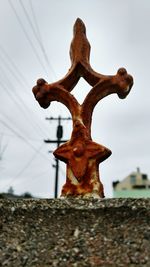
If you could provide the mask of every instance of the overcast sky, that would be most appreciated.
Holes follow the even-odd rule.
[[[47,110],[42,109],[35,100],[32,94],[32,89],[38,78],[44,78],[50,83],[63,77],[67,72],[70,66],[69,50],[72,37],[72,28],[77,17],[81,18],[86,25],[88,39],[91,45],[91,55],[90,59],[92,67],[98,72],[105,74],[115,74],[120,67],[125,67],[134,78],[134,86],[126,99],[122,100],[114,94],[102,100],[95,108],[92,125],[92,136],[93,140],[106,146],[112,150],[112,155],[100,165],[100,174],[105,190],[106,197],[112,197],[112,181],[117,179],[121,180],[138,167],[150,176],[150,118],[150,90],[149,86],[150,68],[150,0],[145,0],[56,0],[0,0],[0,153],[1,157],[0,164],[0,191],[6,191],[12,185],[17,195],[27,191],[38,197],[53,197],[54,181],[55,177],[54,156],[47,151],[55,149],[55,145],[44,144],[43,140],[48,138],[55,139],[57,122],[50,122],[44,119],[50,116],[60,116],[67,117],[71,115],[62,104],[52,103]],[[72,92],[81,103],[91,87],[81,79],[78,85]],[[59,193],[65,181],[65,166],[62,162],[59,177]],[[71,122],[64,122],[64,138],[69,140],[71,132]]]

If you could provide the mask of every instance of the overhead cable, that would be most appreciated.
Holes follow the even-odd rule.
[[[45,48],[43,44],[41,36],[36,19],[33,8],[32,3],[30,2],[32,14],[34,19],[34,22],[36,26],[36,31],[33,25],[32,21],[29,16],[27,11],[22,1],[22,0],[19,1],[19,2],[21,6],[26,17],[29,24],[36,39],[40,47],[44,57],[45,61],[50,69],[53,71],[54,77],[55,75],[55,73],[49,61]]]
[[[0,123],[1,123],[7,128],[20,138],[22,140],[31,148],[34,150],[34,151],[39,153],[37,150],[38,149],[34,147],[28,140],[29,139],[27,139],[22,135],[20,134],[6,123],[6,122],[1,119],[0,118]],[[40,154],[43,158],[49,161],[49,159],[45,156],[46,155],[40,152]]]
[[[1,57],[2,60],[7,69],[8,71],[9,69],[9,71],[20,84],[21,82],[20,78],[19,80],[16,74],[17,73],[18,73],[18,70],[20,70],[16,67],[16,73],[14,71],[13,65],[14,66],[12,62],[11,66],[12,64],[12,69],[10,66],[6,61],[7,60],[5,60]],[[39,127],[41,131],[44,135],[45,133],[42,127],[40,127],[42,126],[38,124],[37,119],[36,121],[34,120],[33,119],[32,124],[34,123],[39,130]],[[11,87],[14,87],[10,81],[10,79],[8,77],[8,72],[7,75],[5,71],[0,65],[0,67],[2,70],[5,76],[7,81],[10,83]],[[26,113],[29,109],[30,111],[30,117],[32,112],[33,115],[33,110],[31,109],[29,105],[28,106],[26,105],[25,104],[26,108],[25,106]],[[24,101],[22,98],[21,103],[22,101],[25,102]],[[0,48],[1,49],[2,49],[1,45]],[[24,104],[23,102],[23,107],[24,105]],[[9,61],[9,56],[8,59]],[[11,64],[11,61],[10,62]],[[21,87],[22,89],[22,86]]]
[[[17,108],[21,110],[24,114],[27,119],[27,121],[31,120],[31,125],[32,127],[33,125],[33,124],[37,127],[38,131],[40,130],[42,134],[46,134],[45,133],[41,127],[37,122],[36,120],[32,120],[31,119],[31,114],[33,111],[32,109],[31,111],[30,105],[29,107],[26,103],[17,92],[14,87],[13,85],[7,76],[6,73],[2,67],[0,66],[1,69],[3,73],[6,78],[5,81],[9,82],[10,88],[14,88],[13,93],[10,89],[9,91],[7,85],[1,82],[0,81],[1,86],[5,88],[5,91],[9,96],[12,101],[15,102]],[[34,127],[34,131],[36,130]],[[18,100],[18,101],[16,100],[17,98]],[[30,113],[30,114],[28,113],[29,111]],[[37,135],[37,130],[36,133]]]
[[[35,46],[34,45],[29,36],[28,33],[25,28],[24,25],[21,20],[14,6],[12,1],[10,0],[8,0],[9,3],[19,23],[29,43],[37,59],[44,70],[47,76],[48,76],[47,72],[47,68],[46,70],[45,66],[41,60]]]
[[[6,187],[10,185],[13,185],[11,184],[15,182],[14,181],[26,171],[36,157],[38,156],[41,149],[43,145],[44,144],[42,144],[33,155],[30,159],[25,165],[17,174],[17,175],[12,178],[7,185],[4,186]]]
[[[20,83],[22,83],[23,80],[24,84],[24,87],[27,88],[27,87],[29,88],[30,86],[27,80],[24,75],[20,70],[20,68],[18,68],[12,59],[8,54],[2,45],[0,45],[0,49],[4,56],[8,61],[10,63],[12,67],[11,72],[13,72],[13,75],[17,73],[18,74],[17,78],[17,81],[18,79]],[[20,78],[19,80],[18,77]],[[14,70],[16,71],[13,71]]]

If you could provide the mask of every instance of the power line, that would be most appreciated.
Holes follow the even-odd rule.
[[[0,123],[1,123],[12,132],[18,137],[22,140],[31,148],[38,154],[42,156],[42,157],[48,161],[50,161],[52,164],[52,161],[45,156],[46,155],[41,152],[42,151],[38,151],[38,149],[37,149],[26,139],[13,128],[4,121],[0,119]],[[60,169],[64,175],[64,171],[60,168]]]
[[[6,149],[8,144],[3,145],[5,146],[2,145],[3,133],[1,134],[0,143],[0,160],[2,160],[2,157]]]
[[[42,39],[40,31],[38,25],[35,14],[32,2],[32,0],[29,0],[30,7],[32,14],[32,15],[34,22],[37,33],[37,36],[38,34],[40,41],[41,39],[41,43],[42,43]]]
[[[36,32],[34,28],[34,31],[39,41],[40,45],[42,48],[45,59],[49,67],[52,71],[55,78],[56,79],[57,79],[55,71],[50,62],[45,50],[42,39],[41,35],[37,21],[33,6],[32,1],[33,0],[29,0],[29,2],[31,10],[34,23],[36,30]],[[62,113],[61,108],[59,105],[59,109],[60,113]],[[30,21],[30,18],[27,12],[26,12],[28,16],[28,17]]]
[[[36,179],[36,183],[37,185],[37,180],[39,180],[39,177],[41,179],[41,177],[47,176],[47,175],[49,172],[49,167],[47,170],[42,172],[30,177],[31,179],[32,177],[32,181]],[[30,182],[28,178],[28,180],[26,179],[25,181],[19,180],[17,183],[17,185],[21,183],[22,185],[22,182],[24,186],[27,186]],[[37,192],[36,195],[38,198],[38,193],[39,193],[41,192]],[[40,186],[41,184],[41,180],[40,181]],[[43,178],[42,179],[43,181]]]
[[[42,66],[44,69],[44,70],[46,73],[47,75],[47,70],[43,64],[39,56],[35,47],[28,34],[28,33],[25,28],[15,8],[12,2],[10,1],[12,0],[8,0],[9,3],[19,23],[26,37],[32,48],[32,49],[36,56],[39,62]]]
[[[0,122],[7,128],[12,132],[19,138],[22,140],[31,148],[36,152],[37,152],[37,150],[28,140],[30,139],[26,139],[23,135],[20,134],[9,125],[7,123],[0,119]],[[48,161],[50,161],[52,164],[52,161],[45,156],[46,155],[40,152],[40,155],[45,159]],[[10,124],[10,122],[9,118],[5,115],[3,113],[4,118],[5,116],[6,118],[9,122]],[[63,169],[61,169],[61,170],[64,174]]]
[[[23,108],[22,110],[22,106],[19,101],[18,103],[13,93],[11,92],[13,91],[9,91],[6,85],[1,82],[0,81],[0,85],[4,88],[5,88],[5,91],[13,102],[16,104],[17,108],[19,108],[19,111],[21,108],[21,110],[24,114],[26,117],[26,114],[24,110]],[[18,105],[19,103],[19,107]]]
[[[2,58],[4,64],[12,75],[16,78],[18,79],[16,79],[21,85],[21,81],[20,76],[21,76],[24,82],[28,84],[26,84],[25,85],[25,89],[27,85],[29,88],[30,86],[27,82],[27,81],[23,74],[20,70],[11,59],[9,55],[6,52],[4,48],[0,45],[0,50],[2,51],[3,55],[5,58],[5,60]],[[34,121],[34,122],[37,126],[43,133],[44,134],[46,133],[44,132],[42,127],[39,125],[37,121]],[[33,110],[30,109],[30,112],[31,110],[33,115]],[[15,72],[14,73],[14,68],[17,71]],[[5,72],[4,74],[7,78],[6,73]],[[16,75],[16,74],[19,74],[17,78]],[[6,64],[6,58],[8,62]],[[26,111],[30,108],[29,106],[27,110],[26,108]],[[10,68],[10,64],[11,66],[13,68]],[[8,77],[7,80],[9,81]],[[24,91],[27,92],[29,91]],[[4,68],[3,71],[4,72]],[[21,87],[22,89],[22,86]],[[30,114],[31,116],[31,113]]]
[[[2,135],[11,137],[15,138],[18,137],[13,134],[11,134],[4,132],[0,132],[0,134],[4,134]],[[42,139],[30,138],[28,136],[28,140],[33,141],[40,142],[44,141]]]
[[[30,117],[28,117],[24,109],[23,108],[23,107],[20,102],[17,101],[13,93],[11,92],[13,91],[9,91],[6,85],[5,85],[0,82],[0,85],[5,88],[5,92],[7,93],[11,100],[12,101],[16,104],[16,106],[19,110],[20,111],[21,110],[26,118],[27,118],[28,121]],[[20,100],[22,100],[21,98]]]
[[[47,74],[47,70],[44,65],[40,58],[36,49],[28,34],[28,33],[25,28],[24,25],[21,20],[12,2],[10,1],[12,0],[8,0],[9,3],[19,23],[29,43],[38,61],[43,68],[47,76],[48,76]]]
[[[33,50],[36,55],[36,56],[38,59],[38,60],[43,67],[47,75],[47,69],[46,71],[45,67],[41,61],[41,60],[33,43],[30,39],[30,38],[27,31],[26,30],[16,10],[12,2],[10,1],[12,0],[8,0],[11,7],[21,27],[25,35],[31,46]],[[49,76],[48,74],[47,77]]]
[[[13,184],[15,180],[24,173],[31,164],[36,157],[40,151],[43,145],[43,143],[39,148],[38,150],[37,148],[37,150],[30,159],[25,165],[17,174],[16,176],[11,179],[7,185],[5,185],[5,187],[9,187],[7,186],[12,185],[12,182]]]
[[[49,61],[45,48],[43,44],[40,32],[37,24],[36,19],[33,8],[32,4],[30,1],[31,9],[32,13],[36,27],[37,30],[38,28],[38,35],[37,33],[30,18],[30,16],[29,16],[27,11],[22,1],[22,0],[19,1],[19,2],[22,8],[27,19],[30,26],[37,41],[40,47],[44,57],[45,61],[50,69],[52,69],[52,70],[54,74],[55,75],[54,71]]]
[[[29,109],[33,112],[30,108],[30,107],[26,105],[26,104],[17,92],[16,93],[14,89],[15,95],[14,97],[14,93],[11,92],[13,91],[9,91],[5,83],[5,86],[1,81],[0,83],[2,87],[4,87],[7,93],[11,99],[12,101],[16,103],[17,108],[21,109],[24,114],[29,122],[30,119],[31,121],[31,112],[29,115],[28,113]],[[37,127],[38,131],[40,130],[42,134],[46,134],[45,133],[41,127],[37,122],[37,121],[32,120],[31,126],[33,126],[33,124]],[[5,81],[9,82],[10,87],[15,89],[13,85],[7,76],[3,68],[0,65],[0,67],[6,78]],[[18,103],[16,99],[17,98],[19,99]],[[19,107],[18,105],[19,103]],[[24,110],[23,108],[24,106]],[[34,130],[35,132],[35,129]],[[36,132],[37,134],[37,131]]]
[[[43,43],[41,35],[37,21],[33,6],[32,1],[33,0],[29,0],[31,10],[34,22],[37,32],[37,33],[39,37],[39,39],[43,45]],[[49,59],[47,56],[48,62],[48,64],[51,69],[52,69],[55,79],[56,79],[56,74],[54,69],[49,61]]]
[[[45,171],[43,171],[33,176],[33,175],[29,178],[32,178],[32,182],[34,178],[35,179],[41,177],[45,174],[49,172],[49,168]],[[25,182],[29,182],[29,180],[25,180]],[[25,184],[24,183],[24,182],[21,181],[21,183]]]
[[[31,148],[36,152],[38,152],[36,148],[27,140],[29,139],[27,139],[23,136],[21,135],[15,130],[11,127],[4,121],[0,119],[0,122],[7,128],[22,140]],[[40,155],[45,159],[49,161],[49,159],[45,156],[46,155],[40,152]]]
[[[20,85],[23,85],[24,87],[24,85],[21,80],[20,80],[16,74],[16,72],[14,72],[14,70],[10,68],[10,66],[4,59],[0,54],[0,58],[2,62],[3,60],[3,62],[6,67],[8,71],[9,69],[9,71],[12,75],[17,81],[18,82],[22,84]],[[0,46],[0,48],[1,48],[1,47]]]
[[[7,128],[11,131],[22,140],[31,148],[36,152],[36,154],[40,155],[45,159],[51,162],[52,164],[52,161],[51,160],[46,158],[45,155],[46,154],[41,153],[40,149],[36,149],[29,141],[24,138],[24,136],[20,135],[17,131],[10,127],[7,123],[0,119],[0,122]],[[11,180],[11,183],[13,179],[14,182],[14,178],[15,179],[20,175],[21,175],[24,170],[30,165],[29,163],[31,160],[32,162],[34,158],[34,156],[32,160],[32,157],[30,160],[18,174]],[[63,170],[60,167],[60,169],[64,175],[64,173]]]
[[[27,80],[23,74],[13,61],[11,57],[10,57],[6,51],[2,46],[3,45],[0,45],[0,49],[3,54],[3,56],[7,59],[10,64],[11,64],[12,68],[11,72],[12,72],[14,77],[14,73],[16,74],[16,73],[20,75],[18,75],[17,80],[22,83],[22,81],[23,80],[25,87],[26,89],[26,86],[29,87],[31,86],[29,85]],[[22,77],[22,79],[22,80],[20,79],[18,79],[19,76],[19,78]],[[15,72],[12,71],[15,70],[17,71]]]

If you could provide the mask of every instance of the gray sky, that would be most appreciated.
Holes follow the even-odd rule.
[[[91,45],[91,66],[98,72],[105,74],[115,74],[120,67],[125,67],[134,78],[134,85],[128,97],[124,100],[119,99],[116,95],[109,96],[96,106],[93,117],[92,130],[93,140],[106,146],[112,150],[112,156],[100,165],[100,175],[105,188],[106,197],[112,197],[112,181],[117,179],[121,180],[139,166],[142,172],[146,173],[150,176],[149,152],[150,148],[150,126],[149,122],[150,110],[150,92],[149,87],[150,65],[150,0],[144,0],[116,0],[110,1],[104,0],[5,0],[0,0],[0,30],[1,34],[0,43],[0,142],[1,146],[0,151],[7,145],[6,149],[0,161],[0,191],[7,191],[11,184],[17,194],[28,191],[38,197],[53,197],[55,170],[51,165],[55,163],[52,154],[48,154],[48,150],[54,150],[55,146],[44,144],[43,139],[55,138],[57,123],[46,121],[44,117],[61,115],[68,118],[69,112],[62,104],[52,103],[47,110],[42,109],[35,100],[32,94],[32,88],[35,84],[37,79],[42,77],[50,83],[63,77],[67,72],[70,66],[69,49],[72,38],[72,27],[77,17],[81,18],[86,25],[88,39]],[[82,101],[91,87],[81,79],[78,85],[73,91],[78,100]],[[65,181],[65,166],[62,162],[60,171],[59,192]],[[64,139],[69,138],[71,133],[71,122],[64,122]],[[46,52],[47,62],[39,45],[43,44]],[[36,38],[32,29],[31,22],[38,37]],[[27,11],[26,16],[23,7]]]

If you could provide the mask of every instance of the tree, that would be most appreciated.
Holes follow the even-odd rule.
[[[8,194],[13,195],[14,195],[14,190],[12,186],[10,186],[8,190]]]
[[[20,196],[24,197],[22,198],[31,198],[34,197],[30,194],[32,193],[26,192]]]

